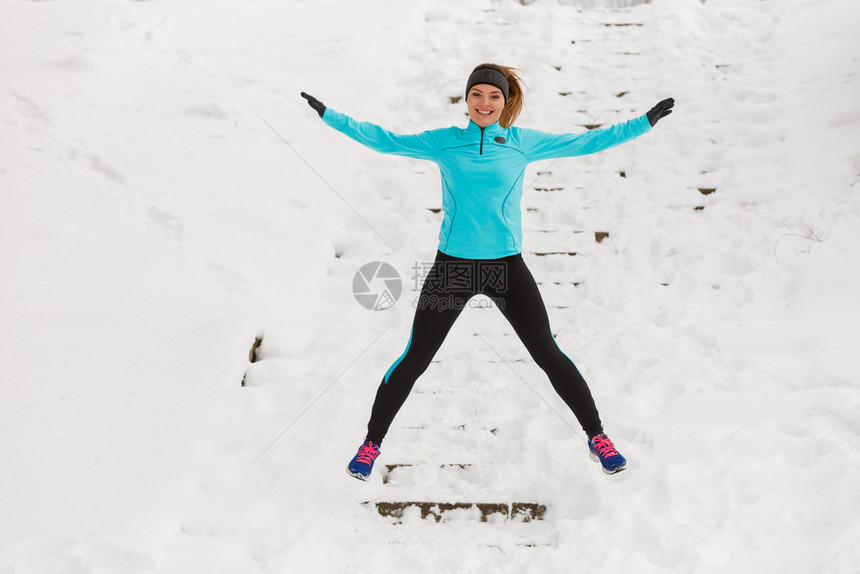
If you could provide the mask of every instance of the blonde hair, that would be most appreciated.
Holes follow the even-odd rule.
[[[499,123],[503,128],[507,128],[513,125],[522,110],[524,103],[524,85],[522,80],[518,74],[519,70],[515,68],[488,63],[477,65],[473,72],[485,68],[493,69],[500,72],[504,75],[508,82],[509,91],[507,100],[500,117]]]

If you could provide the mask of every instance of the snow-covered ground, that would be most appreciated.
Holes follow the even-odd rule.
[[[860,392],[860,63],[860,7],[855,0],[739,0],[567,1],[459,0],[94,2],[2,0],[0,15],[0,573],[367,572],[782,572],[852,574],[860,571]],[[608,478],[589,460],[581,430],[495,309],[466,310],[392,427],[371,483],[350,479],[343,470],[360,441],[378,381],[407,343],[416,271],[433,258],[440,217],[439,174],[432,164],[374,154],[326,127],[298,95],[304,89],[342,112],[406,133],[467,122],[460,96],[469,71],[484,60],[521,67],[529,92],[518,125],[559,132],[629,119],[670,95],[677,110],[641,139],[595,156],[533,164],[525,180],[525,257],[541,285],[559,343],[589,379],[609,434],[630,461],[628,471]],[[537,503],[548,507],[543,521],[478,520],[474,511],[450,512],[438,523],[410,509],[400,521],[378,515],[374,501]],[[353,275],[368,261],[388,261],[404,278],[404,294],[392,310],[369,312],[352,297]],[[257,336],[263,339],[255,364],[247,356]],[[391,472],[383,485],[384,465],[411,464]]]

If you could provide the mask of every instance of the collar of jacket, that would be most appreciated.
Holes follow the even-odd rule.
[[[501,127],[499,123],[497,122],[483,129],[485,138],[499,136],[504,136],[507,130]],[[472,134],[479,138],[481,134],[481,128],[471,120],[467,129],[467,133]]]

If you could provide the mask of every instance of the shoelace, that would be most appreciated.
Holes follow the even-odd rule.
[[[372,442],[371,443],[360,446],[359,451],[357,455],[357,461],[363,464],[372,464],[377,456],[379,455],[379,451]]]
[[[611,440],[605,437],[598,436],[593,439],[592,446],[603,457],[607,457],[619,454]]]

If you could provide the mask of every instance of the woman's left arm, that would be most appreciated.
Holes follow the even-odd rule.
[[[659,119],[670,114],[675,101],[670,98],[660,102],[646,114],[626,122],[601,129],[594,129],[582,134],[552,134],[535,130],[520,129],[524,152],[530,161],[553,158],[570,157],[595,153],[631,140],[649,131]]]

